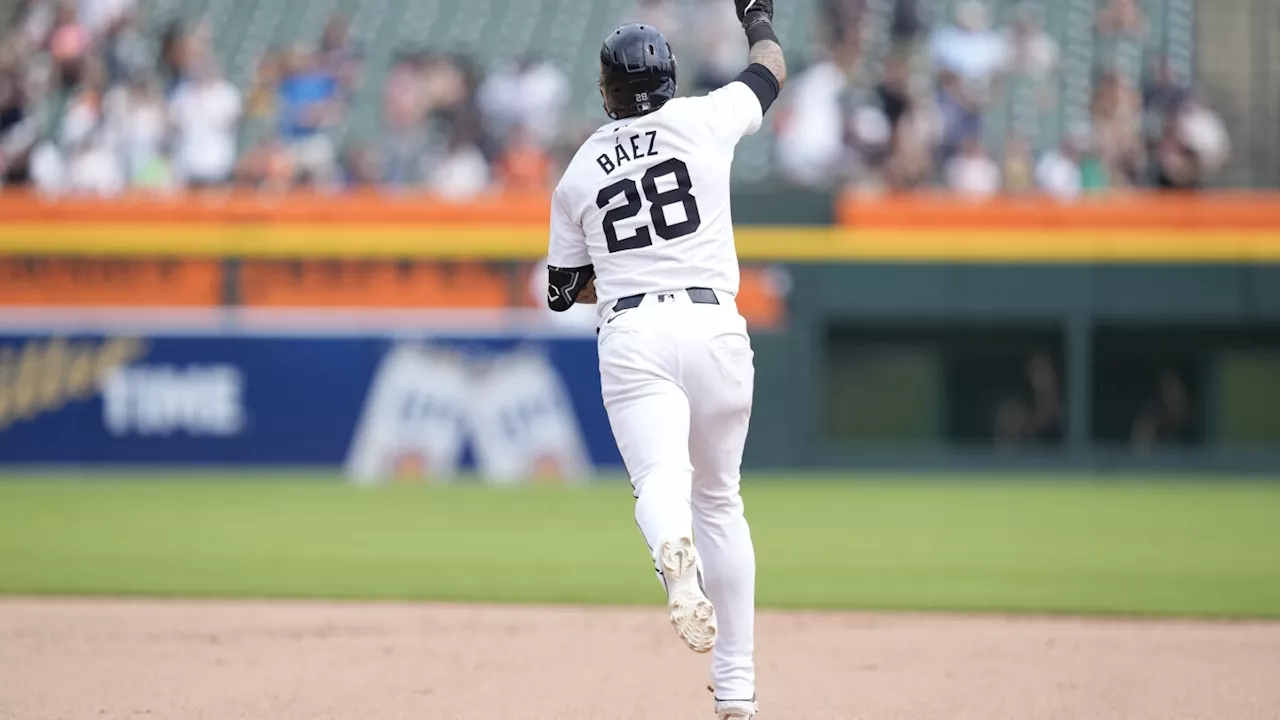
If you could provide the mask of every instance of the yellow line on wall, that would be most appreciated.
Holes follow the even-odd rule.
[[[544,254],[548,235],[543,227],[525,225],[338,225],[291,223],[234,224],[78,223],[65,224],[0,223],[0,255],[241,257],[246,258],[305,257],[533,260]],[[916,230],[750,226],[737,229],[738,249],[743,260],[799,262],[1280,262],[1280,231],[1180,230]]]

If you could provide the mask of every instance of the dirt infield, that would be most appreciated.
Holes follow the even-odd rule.
[[[660,609],[591,609],[442,605],[0,599],[0,719],[43,720],[146,718],[157,720],[427,720],[442,719],[675,720],[711,718],[705,659],[687,652],[670,631]],[[938,720],[1231,720],[1280,718],[1280,623],[1228,623],[809,613],[763,613],[759,625],[761,719]]]

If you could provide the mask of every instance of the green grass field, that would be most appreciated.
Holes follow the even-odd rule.
[[[266,476],[128,480],[0,476],[0,593],[364,598],[607,603],[657,603],[661,596],[632,517],[632,503],[625,480],[578,488],[395,487],[368,489]],[[1204,479],[1172,483],[1034,479],[1030,482],[857,476],[852,483],[839,478],[749,477],[746,496],[759,558],[759,602],[770,607],[913,609],[1280,617],[1280,484]]]

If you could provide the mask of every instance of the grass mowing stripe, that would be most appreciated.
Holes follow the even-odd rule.
[[[17,480],[0,482],[0,593],[32,593],[409,598],[458,600],[629,603],[659,602],[661,595],[631,518],[633,504],[625,481],[583,488],[394,487],[363,489],[328,483],[273,482],[268,477],[227,481],[214,477],[178,482]],[[760,564],[758,597],[762,605],[778,607],[933,609],[1280,617],[1280,484],[1224,482],[989,482],[857,476],[858,482],[751,476],[746,498]]]

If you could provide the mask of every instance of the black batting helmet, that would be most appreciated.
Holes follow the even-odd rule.
[[[640,24],[630,24],[618,28],[606,37],[601,48],[600,88],[606,113],[615,120],[644,114],[657,109],[676,95],[678,62],[665,36],[656,27]]]

